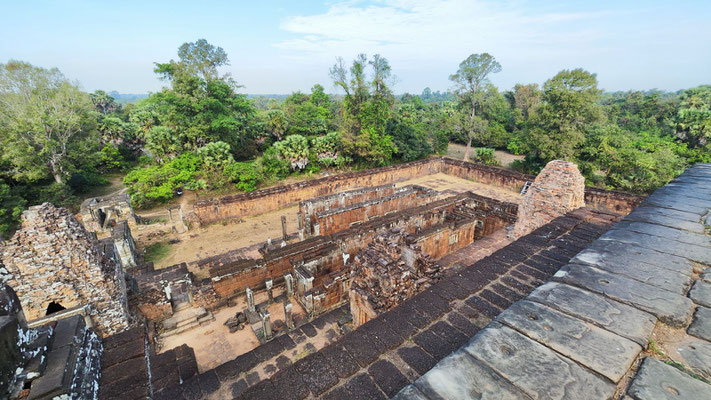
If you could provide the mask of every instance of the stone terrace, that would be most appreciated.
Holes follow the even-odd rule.
[[[374,399],[390,397],[425,373],[439,361],[464,344],[498,314],[545,282],[561,267],[593,240],[606,231],[618,216],[588,209],[579,209],[555,220],[471,266],[459,270],[397,307],[381,315],[323,348],[290,364],[277,365],[270,377],[257,382],[249,382],[242,364],[248,361],[249,353],[188,381],[164,394],[165,398],[229,398],[282,399],[293,398]]]
[[[698,164],[642,202],[640,206],[554,274],[553,279],[497,316],[499,310],[492,310],[493,321],[469,340],[465,332],[452,334],[464,345],[400,392],[396,399],[524,398],[585,399],[630,398],[635,399],[711,399],[711,391],[711,263],[711,164]],[[396,374],[394,368],[381,360],[368,369],[369,374],[353,378],[343,390],[370,390],[382,397],[370,380],[389,396],[410,377]],[[489,295],[488,299],[503,307],[509,302]],[[386,367],[392,372],[382,375]],[[641,352],[649,343],[648,352]]]

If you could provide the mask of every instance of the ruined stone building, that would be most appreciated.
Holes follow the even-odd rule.
[[[99,242],[66,211],[47,204],[29,209],[19,232],[3,247],[0,273],[9,286],[0,289],[0,342],[9,344],[0,350],[0,388],[15,398],[184,399],[365,399],[554,398],[558,399],[661,398],[675,392],[679,398],[710,398],[711,324],[711,165],[697,165],[649,197],[587,187],[575,164],[555,160],[536,177],[481,165],[437,157],[389,167],[341,174],[214,199],[199,199],[185,218],[204,227],[298,205],[298,227],[289,233],[282,218],[283,234],[255,246],[162,268],[142,262],[130,221],[113,218],[96,225],[110,235]],[[430,183],[446,176],[456,177],[463,187],[440,190]],[[662,351],[646,351],[652,338]]]
[[[86,199],[81,205],[80,212],[84,226],[91,232],[96,232],[109,231],[117,222],[124,221],[131,225],[136,225],[136,216],[131,205],[128,193],[121,193],[103,197],[98,197]]]
[[[47,203],[31,207],[23,213],[21,227],[2,247],[2,260],[6,270],[5,283],[13,287],[20,298],[27,321],[37,320],[58,311],[69,310],[87,316],[87,322],[101,335],[106,336],[120,332],[128,326],[128,314],[124,273],[123,269],[116,259],[107,257],[100,250],[100,245],[95,236],[87,231],[68,210]]]

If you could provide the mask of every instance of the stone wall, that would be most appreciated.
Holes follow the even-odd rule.
[[[438,281],[441,276],[439,265],[423,252],[417,242],[399,230],[395,230],[379,235],[364,249],[355,256],[351,269],[350,305],[354,326],[359,326],[380,314],[391,309]]]
[[[517,220],[514,230],[514,236],[520,237],[529,233],[539,227],[568,212],[584,206],[585,189],[584,178],[575,163],[559,160],[555,160],[548,163],[539,174],[524,196],[519,206]]]
[[[398,165],[368,170],[347,173],[285,185],[268,188],[248,193],[226,196],[216,199],[205,199],[194,203],[193,211],[202,224],[260,214],[286,207],[307,199],[358,188],[378,186],[402,181],[439,172],[439,159],[426,159]]]
[[[310,219],[313,235],[329,235],[347,229],[352,226],[390,213],[415,207],[426,204],[436,199],[436,192],[421,187],[409,186],[398,189],[392,194],[379,198],[372,199],[340,208],[335,208],[318,212]]]
[[[441,173],[519,192],[526,183],[534,180],[535,176],[520,173],[500,168],[456,160],[445,157],[432,157],[427,159],[380,168],[334,175],[326,177],[258,190],[253,192],[200,200],[193,206],[193,211],[187,218],[196,223],[206,224],[274,211],[312,198],[329,195],[349,190],[387,185],[437,173]],[[622,192],[608,191],[603,189],[589,188],[585,195],[589,205],[603,211],[611,211],[625,216],[642,200],[640,196]]]
[[[121,221],[125,221],[131,225],[136,225],[136,217],[132,208],[129,195],[125,193],[122,193],[109,196],[90,198],[83,201],[80,210],[83,225],[90,231],[95,232],[107,231]]]
[[[182,263],[158,270],[154,270],[151,265],[139,270],[134,270],[132,275],[137,284],[138,292],[130,296],[130,303],[132,307],[136,307],[145,317],[152,321],[159,321],[167,318],[173,315],[173,309],[171,301],[170,289],[171,285],[187,283],[190,288],[192,280],[186,264]]]
[[[23,213],[22,226],[2,249],[2,259],[6,269],[12,276],[7,283],[15,288],[20,298],[28,320],[34,320],[46,315],[50,303],[55,302],[68,309],[76,307],[88,306],[92,321],[98,333],[104,336],[118,332],[128,327],[128,318],[124,272],[121,266],[101,255],[96,237],[88,232],[68,210],[46,203],[39,206],[31,207]]]
[[[311,220],[315,218],[316,214],[327,210],[346,207],[366,201],[384,197],[393,194],[395,190],[395,184],[388,184],[379,186],[363,188],[314,198],[306,200],[300,202],[298,215],[299,223],[299,229],[304,231],[306,235],[313,235]]]

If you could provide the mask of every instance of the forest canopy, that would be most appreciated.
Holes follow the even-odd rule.
[[[582,69],[562,70],[542,84],[522,83],[504,91],[492,84],[489,78],[506,67],[488,53],[472,54],[451,69],[452,90],[444,93],[426,88],[419,94],[394,95],[394,68],[383,55],[358,54],[350,61],[339,57],[329,71],[335,96],[316,83],[308,93],[296,92],[286,96],[250,97],[240,93],[242,87],[229,75],[220,73],[231,62],[225,50],[202,39],[179,46],[176,59],[155,63],[154,73],[166,83],[163,89],[148,96],[131,96],[133,103],[101,90],[87,93],[56,69],[44,69],[19,60],[0,65],[0,234],[6,237],[17,225],[23,208],[46,201],[76,209],[79,197],[92,188],[107,183],[106,174],[120,174],[137,208],[164,203],[185,190],[213,193],[254,190],[295,174],[312,174],[327,169],[358,169],[411,161],[446,152],[450,142],[466,145],[465,158],[495,165],[495,149],[526,156],[512,167],[526,173],[536,173],[551,159],[566,159],[578,163],[589,185],[646,194],[668,182],[694,162],[711,162],[711,84],[670,93],[655,90],[606,93],[599,87],[596,74]]]

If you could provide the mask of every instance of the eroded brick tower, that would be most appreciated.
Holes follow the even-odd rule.
[[[124,270],[114,260],[103,257],[99,251],[96,237],[87,231],[68,210],[46,203],[28,209],[23,214],[22,226],[0,251],[0,255],[7,273],[2,278],[16,290],[28,321],[34,320],[61,309],[74,310],[83,308],[82,313],[89,315],[95,329],[100,335],[105,336],[120,332],[128,326]]]

